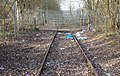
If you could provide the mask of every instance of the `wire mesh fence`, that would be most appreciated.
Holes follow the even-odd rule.
[[[0,11],[0,35],[1,39],[14,39],[25,34],[29,33],[33,30],[42,28],[42,26],[50,27],[54,27],[58,29],[64,27],[78,27],[86,24],[85,19],[87,22],[87,18],[85,16],[84,11],[83,13],[80,9],[76,10],[73,10],[75,9],[71,7],[73,5],[67,5],[70,7],[67,10],[61,10],[60,4],[60,0],[1,0]]]

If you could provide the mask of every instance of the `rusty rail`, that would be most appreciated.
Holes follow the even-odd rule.
[[[86,60],[87,64],[88,62],[88,66],[89,66],[91,71],[93,75],[98,76],[99,76],[95,69],[94,68],[92,64],[85,53],[82,47],[81,46],[80,42],[78,40],[74,35],[73,37],[74,39],[78,45],[83,55]],[[41,76],[41,73],[46,59],[48,55],[50,49],[52,45],[57,34],[57,32],[58,32],[60,31],[56,31],[54,35],[54,37],[51,42],[49,48],[45,54],[45,56],[41,64],[41,66],[38,72],[40,72],[36,75],[38,76]]]
[[[39,73],[35,76],[41,76],[41,72],[43,68],[45,61],[48,55],[50,49],[53,43],[55,38],[58,31],[56,31],[53,38],[47,51],[45,54],[45,56],[41,64],[41,66],[39,70],[38,71]]]
[[[81,46],[80,42],[78,40],[74,35],[73,37],[74,39],[77,43],[82,52],[82,53],[88,64],[88,65],[90,68],[92,72],[92,74],[96,75],[94,76],[99,76],[92,64],[87,56],[84,51],[82,47]]]

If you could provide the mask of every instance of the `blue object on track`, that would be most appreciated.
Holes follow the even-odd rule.
[[[72,34],[69,33],[67,36],[67,39],[72,39],[73,38]]]

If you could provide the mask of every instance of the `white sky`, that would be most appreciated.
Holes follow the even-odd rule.
[[[70,9],[69,6],[70,1],[71,1],[71,6],[72,10],[76,10],[80,7],[81,8],[83,8],[84,5],[82,1],[83,0],[63,0],[60,5],[61,6],[61,10],[66,11],[64,10],[69,10]]]

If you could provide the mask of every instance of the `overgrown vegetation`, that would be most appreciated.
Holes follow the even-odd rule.
[[[9,33],[13,35],[14,35],[20,32],[26,32],[26,30],[30,30],[37,29],[37,27],[41,26],[39,25],[44,25],[46,20],[47,20],[47,15],[46,17],[47,11],[48,10],[60,10],[59,4],[58,0],[0,0],[0,26],[1,34],[0,36],[3,37],[8,36],[5,34]],[[9,36],[12,37],[16,37],[14,36]]]
[[[0,0],[0,28],[2,35],[7,36],[4,34],[6,34],[5,32],[9,33],[13,35],[14,34],[18,34],[14,32],[24,31],[23,32],[28,29],[30,30],[37,29],[37,27],[42,26],[40,25],[45,25],[47,23],[48,15],[48,10],[56,11],[60,11],[61,12],[60,5],[60,1],[58,0]],[[88,28],[89,30],[92,25],[96,32],[97,31],[105,31],[106,34],[106,36],[109,31],[114,31],[116,33],[120,34],[120,0],[81,0],[83,1],[85,6],[79,10],[82,12],[80,13],[79,14],[81,20],[84,17],[80,15],[83,14],[84,14],[85,18],[86,18],[84,22],[88,25]],[[69,10],[71,16],[71,18],[74,13],[72,13],[72,11],[71,4],[67,5],[71,8]],[[81,21],[79,22],[82,24],[84,24]],[[63,14],[59,14],[61,15]],[[62,19],[62,16],[61,17]],[[64,17],[63,18],[64,20]],[[74,22],[74,19],[73,20]]]
[[[99,28],[100,27],[104,27],[103,30],[105,29],[106,36],[108,34],[106,33],[112,30],[113,31],[120,32],[119,29],[120,31],[120,0],[84,0],[84,1],[86,5],[84,9],[87,9],[88,15],[88,23],[94,25],[94,27],[97,31]]]

